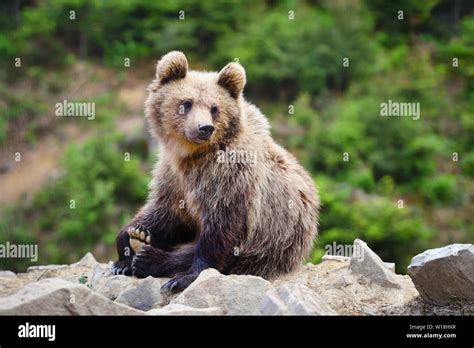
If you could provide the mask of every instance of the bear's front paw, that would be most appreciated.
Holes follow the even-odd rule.
[[[131,263],[132,261],[131,259],[127,259],[125,260],[121,260],[114,262],[111,268],[111,272],[115,275],[124,275],[131,276],[132,274],[132,267]]]
[[[150,245],[151,243],[151,234],[143,225],[139,224],[135,224],[135,225],[131,227],[127,230],[129,237],[129,242],[131,247],[135,253],[138,253],[143,246],[146,245]]]
[[[200,272],[196,272],[192,271],[193,272],[187,272],[179,274],[164,284],[161,288],[161,293],[166,294],[171,294],[179,292],[185,289],[198,277]]]

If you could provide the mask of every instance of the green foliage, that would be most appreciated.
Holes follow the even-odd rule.
[[[0,143],[3,143],[6,139],[7,130],[8,124],[6,118],[2,118],[4,117],[0,118]]]
[[[20,124],[26,124],[28,133],[31,139],[34,132],[36,123],[30,121],[32,121],[48,111],[48,105],[36,95],[27,94],[26,92],[13,91],[6,87],[0,84],[0,105],[5,103],[6,107],[0,109],[0,144],[6,143],[9,127]]]
[[[466,154],[462,161],[462,168],[464,173],[472,178],[474,177],[474,151]]]
[[[431,12],[435,6],[441,1],[439,0],[430,0],[418,2],[407,0],[401,0],[394,2],[388,2],[381,0],[366,0],[368,6],[374,14],[377,19],[377,24],[384,26],[384,33],[383,40],[384,44],[391,46],[399,44],[407,40],[409,33],[424,23],[430,18]]]
[[[222,36],[217,42],[217,54],[210,56],[214,66],[218,67],[237,57],[246,68],[248,74],[253,80],[249,90],[253,93],[264,91],[268,95],[276,95],[283,98],[293,97],[298,90],[313,93],[320,93],[327,88],[344,88],[350,80],[360,76],[361,71],[366,70],[374,55],[374,46],[370,36],[371,18],[360,4],[348,2],[334,2],[326,1],[321,8],[308,6],[301,1],[291,7],[283,5],[267,10],[264,16],[260,19],[256,17],[239,33],[232,32]],[[349,68],[343,66],[343,60],[346,56],[350,51]],[[294,19],[290,19],[289,8],[294,12]],[[284,84],[284,89],[280,88]]]
[[[250,1],[218,1],[214,2],[188,1],[160,1],[150,2],[146,0],[95,1],[87,0],[63,0],[59,1],[44,1],[35,6],[24,6],[20,12],[21,20],[6,19],[6,35],[0,33],[0,63],[10,63],[16,56],[28,57],[28,64],[48,68],[62,68],[71,62],[71,51],[82,57],[102,57],[102,61],[111,67],[122,68],[125,57],[135,61],[152,56],[158,57],[170,50],[176,49],[195,52],[197,54],[208,54],[218,37],[231,32],[237,21],[248,6],[255,7]],[[11,70],[11,77],[15,77],[18,73]],[[197,19],[205,17],[206,21]]]
[[[433,235],[433,231],[425,225],[419,212],[415,209],[406,207],[400,208],[396,200],[378,196],[368,195],[360,190],[355,190],[349,185],[335,183],[326,177],[319,176],[315,179],[321,194],[322,208],[320,224],[321,235],[311,259],[313,261],[318,261],[323,254],[324,246],[335,242],[341,244],[351,244],[355,238],[359,238],[367,242],[384,260],[396,262],[397,270],[403,273],[412,257],[417,251],[427,247],[429,238]]]
[[[425,180],[422,185],[421,189],[425,197],[432,203],[439,202],[448,203],[453,202],[457,195],[457,189],[456,178],[452,175],[447,174],[443,174],[432,178],[433,179]]]
[[[48,119],[51,108],[71,80],[69,69],[74,63],[101,65],[114,69],[121,82],[128,83],[123,69],[124,58],[131,58],[131,67],[127,71],[149,66],[168,50],[184,50],[193,69],[217,70],[237,57],[247,72],[246,97],[260,107],[271,120],[274,137],[292,152],[316,178],[323,201],[319,240],[310,259],[315,263],[323,256],[325,245],[334,242],[349,244],[357,237],[365,240],[384,260],[397,262],[397,270],[403,272],[410,257],[426,248],[447,242],[473,242],[472,214],[474,163],[474,35],[473,3],[444,0],[387,2],[380,0],[264,1],[170,1],[122,0],[115,1],[62,0],[58,1],[22,1],[17,12],[13,2],[1,2],[0,11],[0,145],[12,140],[33,143],[51,129]],[[101,136],[114,127],[115,118],[124,108],[113,91],[93,95],[97,117],[94,123],[81,122],[85,135],[90,128],[95,135],[83,145],[70,147],[65,151],[62,176],[37,193],[33,200],[1,209],[0,232],[7,240],[26,243],[37,242],[44,247],[40,262],[66,262],[74,260],[92,248],[105,244],[111,250],[118,229],[144,200],[148,176],[140,169],[149,167],[154,160],[138,156],[146,145],[143,140],[132,146],[115,135]],[[390,101],[420,103],[420,117],[381,117],[381,104]],[[133,160],[125,163],[122,154],[129,150]],[[91,86],[104,77],[98,75],[88,81]],[[23,59],[21,69],[14,66],[16,57]],[[16,260],[5,267],[20,268]],[[403,209],[397,206],[399,198],[405,202]],[[453,153],[458,153],[459,161],[453,160]],[[398,19],[400,9],[404,20]]]
[[[29,206],[3,212],[2,220],[7,222],[1,225],[2,236],[14,243],[37,238],[35,242],[46,248],[47,252],[40,255],[40,262],[71,262],[89,251],[91,246],[112,242],[122,224],[145,199],[148,178],[140,168],[139,161],[133,158],[129,161],[125,161],[125,149],[119,149],[115,144],[121,139],[116,135],[93,138],[80,146],[73,145],[67,148],[63,159],[64,173],[58,180],[37,194]],[[19,266],[17,262],[13,266],[17,270]]]

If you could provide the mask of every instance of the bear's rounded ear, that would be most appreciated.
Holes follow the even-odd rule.
[[[186,76],[188,69],[188,63],[186,57],[182,52],[178,51],[173,51],[168,53],[161,58],[157,64],[156,71],[156,75],[162,85],[170,81],[183,78]]]
[[[218,80],[218,84],[223,87],[227,89],[232,97],[237,98],[242,91],[246,83],[246,75],[245,70],[239,63],[233,62],[225,66],[219,73]]]

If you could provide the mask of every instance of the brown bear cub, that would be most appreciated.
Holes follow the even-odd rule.
[[[292,155],[272,140],[268,121],[258,108],[246,101],[242,94],[246,81],[245,71],[240,64],[233,62],[224,67],[219,73],[191,71],[184,53],[175,51],[164,55],[157,65],[156,78],[149,86],[149,94],[145,104],[145,113],[159,142],[159,160],[155,167],[147,203],[117,236],[118,261],[112,267],[113,273],[146,277],[174,277],[161,287],[163,292],[178,292],[189,286],[204,269],[212,267],[224,274],[249,274],[271,279],[291,271],[303,262],[311,250],[317,231],[319,200],[311,178]]]

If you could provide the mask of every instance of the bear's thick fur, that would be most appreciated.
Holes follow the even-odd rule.
[[[180,291],[187,287],[203,269],[212,267],[225,274],[251,274],[271,279],[295,269],[308,256],[316,236],[319,200],[311,178],[292,155],[273,141],[270,134],[268,121],[258,108],[246,101],[241,94],[246,82],[245,70],[239,63],[231,62],[218,73],[190,71],[184,53],[173,51],[164,56],[157,64],[156,79],[149,85],[149,95],[145,104],[145,113],[159,142],[159,159],[154,170],[148,201],[129,224],[124,227],[117,237],[118,260],[113,267],[114,273],[138,276],[175,277],[163,286],[162,291]]]

